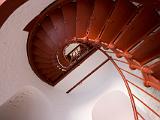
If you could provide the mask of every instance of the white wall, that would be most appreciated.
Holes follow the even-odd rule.
[[[93,116],[93,120],[129,120],[133,119],[132,108],[128,107],[129,105],[130,107],[130,104],[128,96],[127,96],[122,92],[118,91],[114,91],[112,92],[106,93],[103,97],[99,99],[97,103],[95,105],[93,109],[93,113],[92,111]]]
[[[42,92],[35,88],[30,86],[26,86],[28,87],[25,87],[17,93],[6,102],[0,107],[0,119],[3,120],[52,120],[52,110],[50,102],[48,101],[46,97]]]

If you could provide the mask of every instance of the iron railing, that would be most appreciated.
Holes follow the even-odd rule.
[[[129,65],[129,63],[125,61],[117,59],[118,58],[113,58],[110,56],[108,55],[113,53],[115,52],[105,51],[101,49],[99,49],[107,58],[107,60],[105,61],[97,67],[91,72],[87,75],[75,85],[65,93],[69,93],[79,85],[83,82],[97,70],[107,62],[110,60],[114,66],[117,70],[121,77],[124,82],[125,85],[127,89],[130,100],[132,107],[134,115],[134,119],[137,120],[141,119],[142,120],[146,120],[145,116],[144,115],[143,116],[141,112],[137,110],[138,105],[137,104],[135,101],[137,100],[146,108],[158,118],[160,119],[160,113],[153,108],[148,105],[145,101],[146,100],[141,100],[135,92],[134,94],[131,88],[131,85],[135,87],[135,88],[139,90],[144,94],[150,97],[152,102],[152,100],[153,100],[157,102],[158,103],[160,103],[160,99],[148,92],[144,89],[143,88],[143,87],[138,84],[135,83],[130,80],[128,80],[123,72],[125,72],[130,75],[142,81],[145,81],[145,79],[137,75],[136,75],[133,73],[120,67],[117,63],[118,62],[123,63]]]

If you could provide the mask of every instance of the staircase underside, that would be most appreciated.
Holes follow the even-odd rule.
[[[56,84],[66,75],[87,58],[93,53],[101,46],[107,49],[111,49],[115,53],[117,57],[125,57],[128,62],[131,69],[138,69],[143,73],[145,81],[144,82],[145,86],[151,86],[157,89],[160,89],[160,38],[160,26],[159,1],[153,0],[147,0],[149,1],[141,0],[118,0],[114,1],[110,0],[78,0],[74,1],[70,0],[58,0],[49,6],[36,17],[28,24],[24,30],[28,31],[29,33],[27,48],[29,61],[34,72],[44,81],[52,85]],[[90,44],[93,48],[80,60],[71,65],[66,59],[64,55],[64,47],[73,42],[77,43]]]

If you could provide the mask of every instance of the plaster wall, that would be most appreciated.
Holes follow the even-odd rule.
[[[52,120],[52,112],[51,105],[46,96],[39,90],[35,88],[30,86],[26,86],[7,101],[0,107],[0,119],[3,120]]]
[[[126,106],[126,104],[130,105],[129,98],[122,92],[118,91],[114,91],[109,93],[108,93],[103,96],[95,105],[93,109],[93,120],[120,120],[118,119],[125,120],[129,120],[132,115],[132,114],[133,113],[129,112],[133,110],[131,109],[130,108]],[[122,109],[123,108],[125,109]]]

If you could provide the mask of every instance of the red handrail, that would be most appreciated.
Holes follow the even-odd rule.
[[[132,97],[132,93],[128,83],[123,73],[116,63],[115,62],[107,53],[100,49],[101,52],[105,54],[103,55],[106,55],[110,60],[113,64],[121,76],[123,80],[128,91],[129,96],[130,98],[133,111],[134,115],[134,119],[137,120],[138,120],[138,116],[136,107],[133,96]]]
[[[136,99],[140,102],[153,113],[160,118],[160,115],[154,110],[150,107],[143,101],[136,96],[136,95],[132,93],[131,88],[129,84],[133,85],[133,86],[141,91],[145,94],[149,96],[156,101],[160,103],[160,100],[154,96],[143,89],[139,86],[134,83],[133,83],[127,79],[126,78],[126,77],[123,72],[123,71],[135,77],[144,81],[145,81],[144,78],[142,78],[124,69],[119,67],[117,63],[114,61],[117,61],[123,63],[128,64],[127,62],[113,58],[109,56],[106,52],[107,51],[103,51],[102,49],[98,49],[107,56],[107,60],[106,61],[110,60],[121,76],[123,81],[124,81],[126,87],[129,95],[133,111],[134,115],[134,119],[137,120],[138,120],[138,116],[139,117],[143,120],[145,120],[145,119],[137,110],[135,100]],[[105,61],[100,65],[99,64],[98,68],[96,68],[79,82],[69,90],[66,92],[68,93],[70,92],[80,84],[93,73],[103,65],[104,65]]]
[[[136,113],[142,118],[140,119],[145,120],[143,116],[138,112]]]
[[[115,59],[117,58],[113,58],[111,59],[125,64],[129,65],[129,63],[121,60]]]
[[[151,97],[153,99],[160,103],[160,100],[154,96],[143,89],[137,85],[126,79],[124,75],[123,79],[129,84],[129,83],[134,86],[138,89],[142,91],[144,93]],[[132,98],[133,97],[139,101],[140,102],[146,107],[153,113],[158,117],[160,118],[160,114],[158,113],[150,107],[144,102],[135,95],[132,93],[132,91],[129,92],[132,94]],[[118,67],[116,68],[120,70],[117,71],[121,72],[120,71],[123,73],[122,71],[123,71],[135,77],[144,81],[145,81],[145,79],[138,76],[122,68],[121,69],[118,65],[114,67]],[[111,60],[115,63],[114,60],[122,63],[129,64],[127,62],[120,60],[112,58],[109,60],[113,59]],[[138,111],[136,111],[138,116],[140,116],[142,120],[146,120],[145,119]],[[103,51],[102,51],[104,54],[108,56],[108,54]],[[113,64],[115,65],[117,64]]]
[[[135,95],[133,93],[132,96],[133,96],[140,102],[147,108],[156,115],[160,118],[160,115],[154,110],[145,103]]]
[[[121,70],[131,75],[144,81],[145,81],[144,78],[142,78],[126,70],[122,68],[120,68]]]
[[[131,84],[140,90],[148,95],[155,100],[160,103],[160,100],[151,94],[147,92],[146,91],[135,84],[128,80],[127,79],[128,83],[130,83]]]

